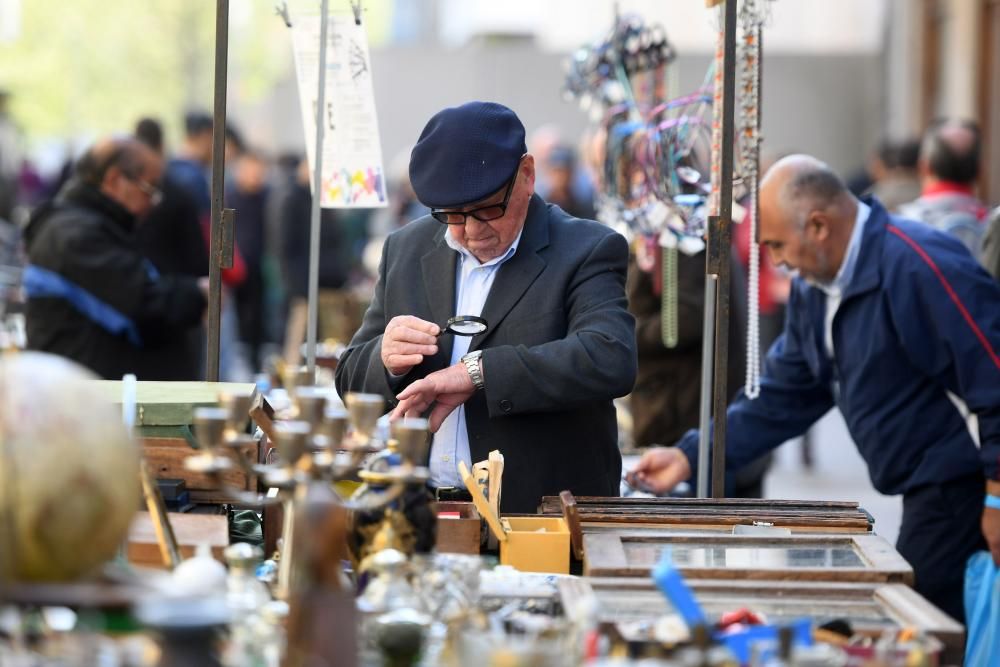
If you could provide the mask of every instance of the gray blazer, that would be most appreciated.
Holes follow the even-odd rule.
[[[618,495],[621,470],[614,399],[632,390],[637,366],[634,318],[628,313],[625,290],[628,250],[624,237],[595,222],[573,218],[534,194],[530,202],[524,229],[515,255],[500,267],[482,313],[491,328],[471,341],[470,350],[481,349],[486,386],[465,403],[472,462],[485,459],[490,451],[498,448],[505,457],[503,512],[534,512],[542,495],[553,495],[567,488],[578,495]],[[455,313],[455,281],[457,253],[445,244],[446,227],[427,215],[391,234],[384,244],[375,293],[361,327],[342,356],[336,372],[336,386],[341,395],[353,390],[380,393],[394,406],[396,394],[413,381],[450,364],[452,336],[441,337],[438,352],[400,378],[390,378],[380,359],[381,338],[388,320],[398,315],[411,315],[443,325]]]

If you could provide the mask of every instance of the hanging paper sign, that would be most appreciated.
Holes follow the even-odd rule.
[[[325,124],[322,149],[322,181],[321,206],[325,208],[365,208],[386,206],[386,190],[366,31],[349,15],[330,15],[328,21],[326,60],[325,109],[322,117]],[[321,24],[319,16],[296,16],[292,29],[295,63],[309,164],[314,168]]]

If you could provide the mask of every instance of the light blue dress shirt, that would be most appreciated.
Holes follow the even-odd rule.
[[[481,264],[471,252],[454,241],[449,232],[445,237],[446,243],[459,254],[456,269],[456,315],[467,315],[480,316],[500,266],[515,255],[521,236],[521,232],[504,255]],[[450,486],[462,487],[463,483],[458,473],[458,462],[463,460],[470,469],[472,465],[464,405],[454,410],[444,421],[433,439],[430,455],[429,467],[431,475],[429,484],[434,487]],[[454,336],[450,365],[454,365],[468,352],[471,342],[471,336]]]
[[[834,355],[832,332],[832,322],[841,302],[842,294],[853,278],[861,243],[865,223],[870,215],[870,206],[858,200],[858,207],[855,222],[845,255],[841,265],[831,284],[817,283],[817,287],[823,291],[827,296],[824,333],[824,342],[827,355],[832,359]]]

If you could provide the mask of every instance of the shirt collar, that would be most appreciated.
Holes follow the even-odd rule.
[[[452,238],[450,234],[446,229],[445,236],[445,241],[448,246],[459,253],[462,257],[474,260],[478,266],[491,266],[500,264],[507,261],[515,254],[524,230],[524,224],[508,250],[503,255],[482,263],[466,248],[462,246]]]
[[[860,249],[865,223],[871,213],[871,207],[862,201],[858,200],[858,207],[855,222],[843,261],[835,277],[831,283],[817,283],[817,287],[828,294],[843,292],[850,283],[854,274]]]

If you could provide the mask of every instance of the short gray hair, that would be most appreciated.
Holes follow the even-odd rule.
[[[829,166],[822,162],[816,160],[814,163],[801,165],[793,173],[780,191],[780,201],[782,206],[797,213],[797,225],[804,227],[809,212],[827,207],[849,192],[843,181]]]

